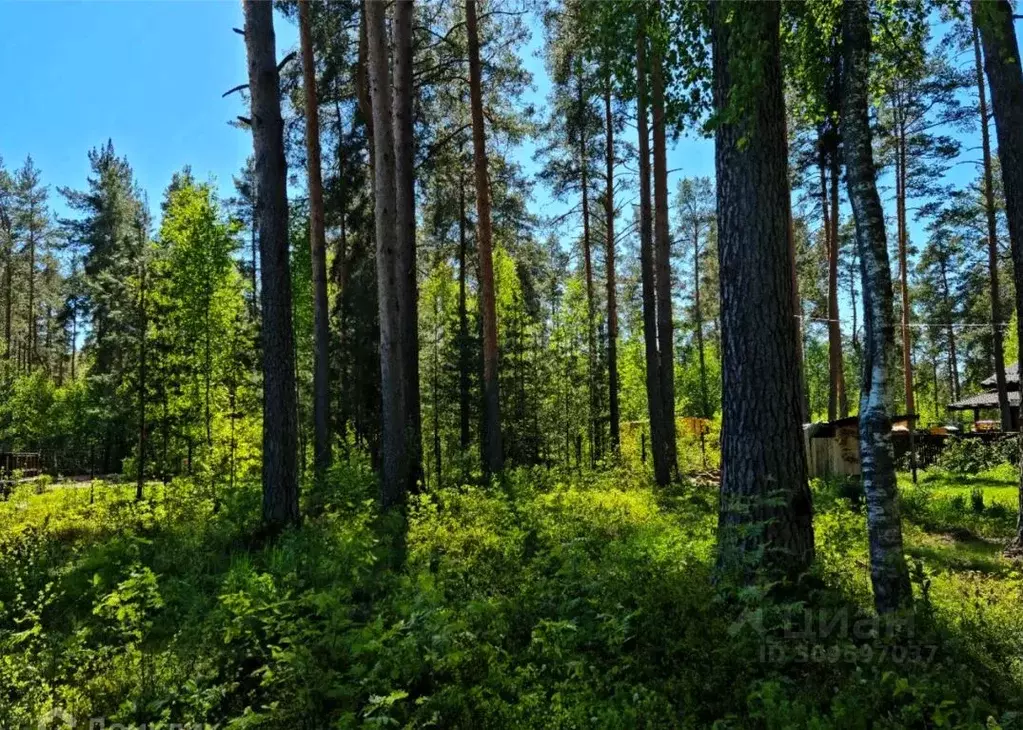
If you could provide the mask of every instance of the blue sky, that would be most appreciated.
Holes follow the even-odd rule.
[[[239,95],[221,98],[224,91],[246,80],[244,44],[231,28],[243,25],[241,3],[233,0],[180,0],[121,2],[41,2],[0,0],[0,28],[6,30],[0,48],[0,68],[4,68],[5,114],[0,134],[0,152],[8,167],[17,167],[30,152],[51,188],[51,200],[59,214],[65,211],[57,186],[83,187],[89,171],[87,151],[112,139],[119,154],[127,156],[155,214],[163,192],[173,173],[188,163],[198,177],[215,176],[224,194],[231,193],[231,179],[251,152],[251,136],[227,123],[244,110]],[[669,153],[670,191],[683,175],[713,175],[713,142],[690,137],[682,139]],[[535,55],[543,36],[535,27],[532,41],[522,54],[526,66],[533,74],[535,88],[524,101],[541,107],[549,88],[541,60]],[[276,26],[279,56],[297,44],[296,28],[278,16]],[[537,188],[535,210],[554,215],[564,208]],[[534,170],[529,143],[516,155],[528,171]],[[953,170],[961,185],[973,174],[972,166],[960,166]],[[923,229],[913,222],[910,233],[915,243],[923,243]]]
[[[4,83],[8,104],[0,139],[0,152],[9,168],[19,165],[30,152],[51,188],[53,205],[62,212],[57,186],[83,187],[89,171],[87,151],[111,138],[119,154],[127,156],[156,214],[162,192],[174,172],[189,163],[200,178],[215,175],[224,193],[229,192],[232,178],[251,151],[251,137],[227,124],[243,110],[238,94],[223,100],[222,92],[246,80],[243,40],[230,29],[243,25],[241,2],[222,0],[107,2],[38,2],[0,1],[0,26],[6,30],[0,49],[0,67],[8,70]],[[673,153],[669,166],[692,176],[713,174],[713,149],[709,141],[683,142]],[[533,54],[543,40],[536,31],[522,58],[534,76],[535,90],[527,100],[541,105],[549,87],[541,61]],[[297,30],[279,16],[275,25],[280,56],[297,43]],[[537,189],[537,208],[548,212],[558,206]],[[518,158],[530,170],[532,146],[525,146]]]
[[[222,100],[224,91],[247,80],[243,40],[230,29],[243,25],[241,3],[220,0],[199,2],[0,2],[0,28],[5,29],[0,49],[0,68],[5,69],[5,113],[0,134],[0,152],[8,167],[17,167],[30,152],[51,190],[52,203],[61,211],[57,186],[83,187],[89,171],[87,151],[111,138],[118,153],[128,157],[140,185],[148,192],[154,212],[173,173],[189,163],[201,179],[213,173],[225,190],[251,150],[251,136],[226,124],[243,110],[238,94]],[[296,29],[284,22],[278,23],[278,47],[288,48],[296,43]]]

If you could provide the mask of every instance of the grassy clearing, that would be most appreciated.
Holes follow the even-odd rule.
[[[201,721],[227,728],[383,727],[690,728],[1018,727],[1023,693],[1023,587],[1016,567],[999,555],[1006,520],[988,511],[1012,489],[998,473],[982,486],[985,508],[974,512],[968,495],[980,482],[933,474],[907,493],[907,552],[915,559],[916,619],[891,635],[870,622],[864,517],[839,484],[816,486],[818,565],[799,590],[739,589],[712,583],[716,494],[712,486],[683,485],[666,492],[654,491],[645,477],[624,469],[595,476],[520,470],[492,489],[454,486],[428,492],[411,505],[404,544],[395,539],[401,527],[376,515],[370,471],[355,466],[335,472],[329,489],[305,496],[311,518],[271,546],[255,542],[260,496],[254,484],[237,490],[215,514],[207,490],[187,481],[149,488],[152,500],[136,505],[129,486],[98,485],[91,505],[88,488],[51,488],[42,495],[24,487],[0,507],[0,727],[16,727],[57,706],[77,716],[151,727]]]

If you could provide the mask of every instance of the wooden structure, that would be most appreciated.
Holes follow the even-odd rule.
[[[984,392],[948,404],[947,410],[973,412],[973,430],[979,432],[1001,432],[1001,424],[998,416],[999,406],[996,377],[993,374],[981,382]],[[1014,432],[1020,428],[1020,406],[1021,398],[1019,364],[1015,363],[1006,367],[1006,385],[1010,408],[1011,428]],[[996,413],[994,418],[981,419],[981,411]]]
[[[842,477],[859,477],[861,472],[859,448],[858,415],[829,422],[804,424],[804,441],[807,457],[809,478]],[[918,416],[900,415],[892,417],[892,439],[896,458],[908,451],[911,433],[918,441],[926,435],[911,429]]]
[[[856,416],[825,423],[804,424],[804,442],[807,454],[808,474],[811,478],[860,475],[860,465],[858,435],[858,418]]]
[[[42,464],[41,455],[37,452],[0,452],[0,474],[5,475],[9,475],[19,471],[22,476],[35,476],[41,473],[42,469]]]

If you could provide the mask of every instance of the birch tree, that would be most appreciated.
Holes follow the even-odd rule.
[[[871,575],[876,609],[883,614],[910,605],[912,597],[908,571],[904,557],[894,460],[892,448],[889,379],[894,342],[893,297],[883,210],[877,189],[868,106],[868,90],[870,67],[870,25],[867,0],[848,0],[843,7],[842,23],[844,63],[842,125],[846,161],[848,193],[854,212],[857,245],[861,263],[865,335],[859,421],[861,476],[866,502]]]

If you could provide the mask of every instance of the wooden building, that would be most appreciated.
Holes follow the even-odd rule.
[[[974,432],[1001,431],[998,396],[995,374],[993,374],[981,382],[984,392],[950,403],[947,407],[949,411],[972,412]],[[1018,362],[1006,367],[1007,394],[1009,399],[1012,431],[1017,431],[1020,426],[1020,378]]]
[[[858,415],[829,422],[808,424],[804,425],[804,444],[806,448],[808,467],[809,478],[838,477],[857,477],[861,474],[859,448]],[[897,459],[910,448],[909,440],[911,425],[918,418],[899,414],[892,419],[892,432],[893,448]]]
[[[860,476],[860,465],[858,435],[858,417],[854,416],[826,423],[813,423],[804,425],[804,440],[807,454],[808,474],[811,478],[835,476]]]

